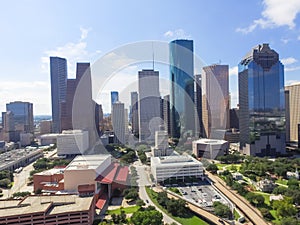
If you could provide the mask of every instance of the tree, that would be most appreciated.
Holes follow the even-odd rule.
[[[292,217],[286,217],[281,220],[281,225],[299,225],[300,223],[296,218]]]
[[[210,173],[216,174],[218,170],[218,169],[217,165],[216,165],[212,163],[212,164],[209,165],[206,169],[206,170],[212,172]]]
[[[231,216],[231,212],[230,208],[226,205],[223,204],[219,202],[215,202],[213,203],[214,209],[214,211],[217,216],[225,218],[230,218]]]
[[[139,199],[136,201],[136,205],[141,207],[145,205],[145,202],[143,200]]]
[[[286,187],[280,186],[278,186],[274,188],[272,193],[276,195],[283,194],[281,195],[285,195],[285,193],[286,193],[288,189]]]
[[[155,225],[163,225],[163,220],[162,222],[163,217],[162,213],[159,212],[155,210],[148,210],[140,211],[140,210],[138,211],[133,213],[132,217],[131,218],[131,222],[135,225],[150,225],[148,224]]]
[[[260,208],[260,210],[262,214],[262,216],[266,219],[270,221],[274,219],[274,218],[270,212],[269,209],[265,208]]]

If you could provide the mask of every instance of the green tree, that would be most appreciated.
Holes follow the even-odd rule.
[[[214,163],[210,164],[206,169],[208,171],[214,174],[216,174],[218,170],[217,164],[216,166]]]
[[[230,218],[231,216],[231,212],[230,208],[226,205],[223,204],[219,202],[214,202],[213,207],[214,207],[214,211],[217,216],[225,218]]]
[[[135,225],[163,225],[163,220],[162,222],[163,217],[162,213],[159,212],[155,210],[143,210],[145,211],[140,211],[134,212],[131,218],[131,222]]]
[[[300,223],[296,218],[292,217],[284,217],[286,218],[282,218],[281,223],[281,225],[299,225]]]

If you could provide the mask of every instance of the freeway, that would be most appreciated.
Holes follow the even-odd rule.
[[[227,189],[227,187],[223,184],[223,180],[222,180],[218,177],[206,171],[207,176],[208,174],[209,179],[213,181],[216,188],[218,188],[223,194],[227,196],[227,198],[233,202],[239,210],[243,212],[248,219],[254,224],[259,225],[268,225],[268,224],[261,216],[257,210],[253,208],[253,207],[242,200],[238,195]]]

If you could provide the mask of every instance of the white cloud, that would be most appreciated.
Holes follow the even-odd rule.
[[[286,38],[282,38],[281,40],[284,44],[288,44],[286,43],[290,42],[290,39]]]
[[[192,36],[188,34],[182,29],[177,29],[172,31],[170,30],[164,33],[164,37],[171,39],[190,39],[191,37]]]
[[[284,68],[285,72],[288,72],[300,70],[300,66],[296,66],[294,67],[286,67]]]
[[[99,54],[100,52],[98,49],[97,52],[93,53],[88,52],[87,47],[87,42],[85,41],[91,28],[86,29],[81,27],[80,28],[81,33],[80,38],[81,39],[77,42],[69,42],[62,46],[56,47],[55,49],[51,50],[46,50],[43,57],[41,57],[41,63],[42,61],[41,69],[42,67],[42,72],[47,73],[49,73],[49,61],[50,61],[49,57],[52,56],[56,56],[66,58],[68,63],[68,73],[69,77],[75,77],[75,66],[77,62],[82,61],[89,61],[92,59],[90,58],[95,58],[95,54]]]
[[[286,86],[292,85],[299,84],[300,82],[299,80],[287,80],[285,83]]]
[[[79,39],[83,40],[87,38],[88,34],[91,29],[92,28],[86,28],[88,29],[81,27],[80,26],[81,38]]]
[[[234,66],[234,67],[229,68],[229,76],[236,75],[238,75],[238,66]]]
[[[261,14],[262,18],[257,19],[252,22],[248,27],[242,28],[237,28],[236,31],[239,32],[246,34],[252,32],[255,28],[259,27],[258,26],[262,28],[262,29],[271,28],[282,26],[287,26],[291,29],[295,28],[295,24],[294,20],[296,19],[298,13],[300,13],[300,1],[298,0],[291,0],[287,1],[277,0],[265,0],[263,1],[264,9]]]
[[[0,99],[0,111],[6,111],[5,107],[7,102],[18,101],[27,101],[33,103],[34,113],[36,115],[47,114],[51,111],[49,102],[50,90],[50,86],[49,82],[43,81],[26,82],[22,81],[1,81],[0,94],[1,98]]]
[[[297,62],[298,60],[292,57],[287,57],[289,58],[285,58],[281,59],[281,62],[285,65],[289,65]]]
[[[296,38],[299,40],[300,40],[300,35]]]

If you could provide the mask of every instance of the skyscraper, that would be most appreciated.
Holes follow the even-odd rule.
[[[165,95],[163,99],[164,99],[163,104],[163,110],[164,118],[163,116],[164,124],[164,130],[167,131],[168,136],[169,135],[171,135],[170,118],[170,95]]]
[[[285,101],[286,107],[286,140],[289,141],[298,141],[299,143],[298,136],[298,125],[300,122],[300,109],[299,105],[300,99],[300,84],[293,84],[295,85],[290,85],[285,87],[286,103]]]
[[[270,48],[268,44],[263,44],[255,47],[243,58],[239,64],[239,105],[240,147],[244,154],[258,156],[275,156],[285,152],[285,116],[284,81],[284,68],[282,64],[279,60],[279,56],[277,52]]]
[[[115,141],[116,143],[125,144],[125,114],[124,103],[118,102],[117,100],[112,106],[112,121],[113,129],[115,137]]]
[[[112,110],[112,105],[118,101],[119,101],[119,93],[116,91],[111,91],[111,108]]]
[[[193,40],[175,40],[169,43],[170,55],[170,78],[171,82],[170,99],[170,105],[171,109],[170,113],[171,119],[171,136],[179,138],[182,134],[186,133],[190,133],[193,135],[195,131],[195,122],[194,91],[194,69],[193,46]]]
[[[196,74],[195,77],[195,83],[196,87],[195,98],[195,135],[197,137],[204,137],[203,133],[203,129],[202,112],[202,95],[201,78],[201,74]]]
[[[61,130],[60,118],[61,112],[61,103],[65,100],[66,96],[67,74],[67,63],[66,59],[57,57],[50,57],[50,67],[51,85],[51,89],[52,111],[52,119],[53,123],[52,128],[53,128],[53,132],[59,133]]]
[[[159,72],[152,70],[143,70],[138,72],[138,77],[139,109],[139,141],[154,141],[155,135],[155,131],[159,130],[159,126],[161,122],[160,115],[160,104],[159,81]]]
[[[131,118],[132,132],[134,135],[138,135],[139,131],[139,127],[138,106],[138,93],[136,92],[131,92]]]
[[[33,133],[34,131],[33,111],[33,104],[28,102],[14,101],[16,102],[11,102],[7,104],[6,105],[6,112],[11,111],[13,114],[15,126],[17,126],[20,131],[28,133]]]
[[[203,67],[202,81],[202,97],[203,95],[202,104],[203,108],[202,110],[204,131],[207,138],[215,138],[216,133],[218,133],[223,130],[223,134],[225,134],[226,129],[229,128],[229,78],[228,80],[229,73],[229,69],[228,65],[212,65],[210,66]]]

